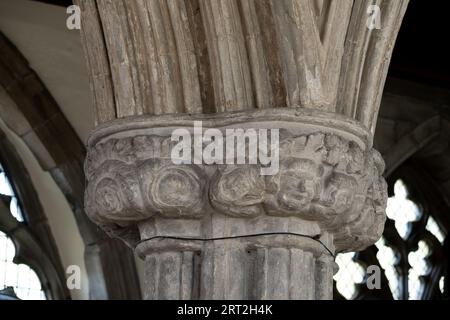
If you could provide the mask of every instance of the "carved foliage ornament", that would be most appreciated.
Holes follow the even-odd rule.
[[[143,135],[121,138],[110,138],[90,148],[86,164],[88,184],[86,195],[86,210],[92,220],[106,229],[125,232],[122,228],[152,217],[199,219],[214,212],[239,218],[255,218],[262,215],[281,216],[295,216],[307,220],[319,222],[322,229],[333,233],[337,250],[359,250],[376,241],[381,235],[384,225],[387,196],[385,182],[381,175],[384,170],[384,163],[378,152],[372,149],[365,151],[356,143],[335,134],[318,132],[309,134],[285,136],[280,142],[280,160],[278,174],[271,176],[261,176],[259,165],[174,165],[170,158],[173,143],[169,136]]]

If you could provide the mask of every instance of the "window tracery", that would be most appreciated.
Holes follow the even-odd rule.
[[[42,300],[46,299],[40,280],[34,270],[24,263],[18,264],[14,261],[16,254],[16,247],[14,243],[6,233],[0,231],[0,290],[11,286],[19,299],[26,300]],[[20,203],[15,193],[9,178],[1,163],[0,166],[0,195],[3,199],[3,202],[9,203],[9,212],[3,211],[3,214],[9,214],[20,223],[25,223],[24,217],[21,210]]]
[[[375,245],[359,253],[347,253],[337,255],[336,262],[339,266],[339,271],[334,277],[337,294],[346,299],[358,299],[371,298],[405,300],[413,300],[428,299],[437,293],[442,295],[444,282],[442,260],[442,248],[446,234],[434,216],[432,210],[424,210],[424,204],[410,194],[409,186],[399,177],[392,183],[393,194],[388,200],[386,213],[388,218],[383,236]],[[369,290],[365,283],[367,278],[366,271],[367,267],[374,264],[379,266],[382,273],[382,288],[378,290]]]

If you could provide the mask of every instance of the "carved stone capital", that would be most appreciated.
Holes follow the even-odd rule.
[[[87,179],[86,208],[89,216],[106,230],[133,245],[140,241],[136,250],[146,261],[146,298],[271,299],[329,299],[332,295],[333,259],[324,247],[331,252],[360,249],[376,241],[381,234],[385,218],[386,192],[381,156],[371,147],[383,86],[395,40],[408,0],[381,0],[376,2],[382,23],[380,30],[367,26],[372,1],[335,0],[199,1],[78,1],[83,14],[82,37],[89,63],[98,126],[90,138],[86,165]],[[174,165],[170,154],[174,143],[170,137],[173,130],[181,128],[192,130],[193,121],[202,121],[203,129],[214,128],[222,132],[232,128],[279,129],[279,165],[274,175],[261,175],[265,162],[237,166],[228,156],[221,159],[223,163],[198,162]],[[249,150],[253,145],[243,143]]]
[[[332,233],[337,251],[356,250],[361,249],[375,242],[381,235],[385,221],[386,189],[383,177],[384,164],[382,158],[369,144],[369,134],[345,119],[325,120],[324,114],[307,114],[287,109],[276,113],[277,120],[274,122],[275,110],[270,111],[194,117],[185,116],[171,117],[152,117],[141,119],[116,121],[97,129],[90,139],[86,169],[88,184],[86,195],[86,208],[91,219],[109,231],[118,234],[130,243],[140,238],[136,226],[141,222],[150,219],[179,219],[210,220],[212,216],[221,215],[241,219],[262,219],[266,217],[291,217],[316,223],[322,233]],[[192,128],[194,120],[201,120],[205,129],[216,128],[225,133],[227,128],[279,129],[279,168],[275,175],[261,175],[261,164],[175,164],[171,158],[172,150],[176,143],[171,140],[171,132],[178,127]],[[212,232],[205,230],[197,236],[210,237]]]

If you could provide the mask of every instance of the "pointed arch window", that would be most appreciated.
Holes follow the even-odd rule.
[[[46,297],[40,280],[35,271],[29,266],[22,263],[20,264],[14,263],[17,256],[16,246],[9,236],[5,233],[0,231],[0,290],[8,288],[12,288],[19,299],[26,300],[44,300]],[[20,223],[25,223],[21,208],[20,203],[14,191],[11,183],[3,167],[0,162],[0,195],[3,206],[2,211],[3,219],[7,219],[8,214]],[[9,207],[4,205],[9,203]],[[0,225],[0,230],[3,228]]]
[[[70,299],[70,293],[65,284],[65,275],[51,231],[30,177],[21,159],[2,131],[0,131],[0,293],[5,289],[9,292],[13,289],[15,294],[19,299],[28,300],[57,299]]]
[[[35,271],[25,264],[18,264],[14,263],[14,258],[16,255],[16,251],[14,243],[7,235],[0,231],[0,283],[2,288],[12,288],[19,299],[26,300],[45,300],[46,296],[44,292],[40,281]]]
[[[390,193],[386,210],[387,220],[382,238],[373,246],[359,253],[347,253],[338,255],[336,261],[339,266],[339,272],[334,276],[335,284],[335,297],[349,299],[380,299],[413,300],[431,299],[442,296],[444,288],[444,265],[443,246],[446,235],[438,210],[428,195],[433,194],[418,177],[419,176],[406,169],[388,181]],[[365,282],[367,278],[366,272],[368,265],[378,265],[382,271],[381,280],[381,290],[369,290]]]

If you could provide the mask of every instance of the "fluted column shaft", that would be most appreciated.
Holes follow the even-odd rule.
[[[382,175],[384,168],[383,161],[372,145],[380,99],[391,53],[408,1],[300,0],[78,0],[82,10],[82,32],[94,97],[97,125],[88,142],[86,210],[92,220],[114,236],[119,237],[132,246],[146,263],[145,290],[147,299],[332,299],[333,256],[338,252],[363,249],[381,236],[385,219],[386,187]],[[202,123],[201,134],[224,134],[235,128],[263,133],[277,129],[276,147],[278,170],[270,175],[261,175],[265,163],[248,161],[244,164],[235,164],[239,155],[215,157],[216,162],[201,161],[181,164],[174,160],[172,152],[177,143],[171,136],[176,129],[185,129],[190,140],[196,139],[195,123]],[[370,28],[368,22],[374,5],[380,8],[381,29]],[[251,150],[255,141],[243,139],[244,150]],[[205,149],[212,140],[204,138],[198,147]]]

